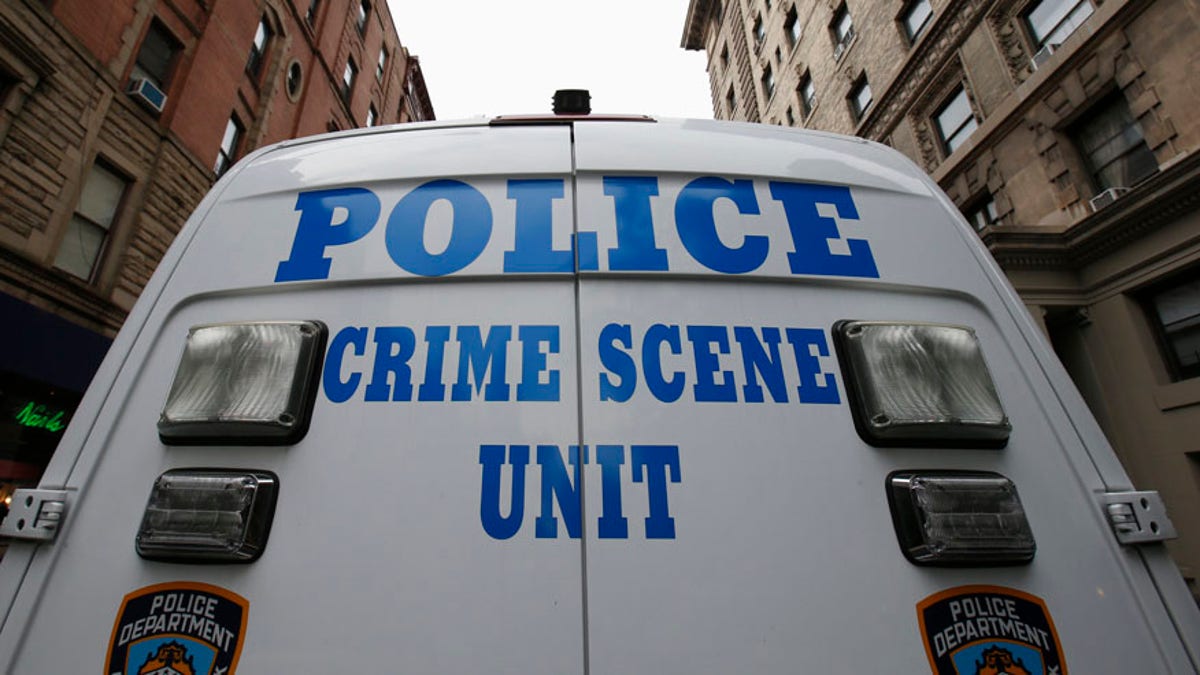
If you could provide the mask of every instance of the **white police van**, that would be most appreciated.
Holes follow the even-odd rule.
[[[215,186],[181,232],[112,347],[37,490],[19,492],[2,531],[15,538],[0,568],[0,670],[9,673],[305,673],[363,671],[419,673],[1189,673],[1200,663],[1200,616],[1160,542],[1172,529],[1155,494],[1135,491],[1036,326],[974,235],[932,180],[894,150],[861,139],[746,124],[573,114],[375,128],[283,143],[248,156]]]

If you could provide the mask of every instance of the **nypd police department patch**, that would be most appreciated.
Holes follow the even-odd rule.
[[[1058,637],[1045,603],[1036,596],[1005,587],[979,585],[952,588],[930,596],[917,604],[917,614],[925,647],[934,675],[1066,675],[1067,671]]]
[[[243,642],[248,614],[248,601],[235,593],[212,585],[192,582],[172,582],[141,588],[126,595],[117,614],[109,646],[105,674],[118,675],[234,675]]]

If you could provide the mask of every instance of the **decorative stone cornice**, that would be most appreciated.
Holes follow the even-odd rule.
[[[687,50],[703,50],[705,46],[706,23],[713,8],[714,0],[690,0],[685,21],[683,33],[680,46]]]
[[[1006,227],[991,228],[983,234],[982,239],[1000,266],[1005,269],[1079,269],[1190,213],[1200,211],[1200,152],[1193,152],[1145,181],[1110,205],[1066,228]]]

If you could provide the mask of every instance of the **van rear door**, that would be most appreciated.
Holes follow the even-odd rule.
[[[576,163],[581,230],[591,217],[602,234],[600,270],[581,273],[579,294],[583,435],[595,465],[586,475],[586,594],[591,672],[976,672],[975,667],[1024,664],[1024,672],[1190,672],[1191,667],[1157,597],[1144,593],[1148,577],[1135,551],[1118,547],[1092,496],[1106,487],[1002,300],[978,251],[913,166],[865,142],[824,136],[687,122],[665,128],[599,123],[576,125]],[[833,326],[841,320],[924,322],[973,328],[1013,430],[1006,447],[874,447],[856,433],[846,379],[834,349]],[[1014,482],[1037,545],[1029,565],[949,568],[914,566],[899,549],[884,481],[895,471],[995,472]]]
[[[64,532],[30,561],[6,627],[0,670],[16,673],[96,673],[107,656],[130,649],[121,669],[136,668],[170,642],[135,643],[154,628],[164,606],[189,597],[201,583],[239,596],[248,603],[243,633],[227,641],[239,650],[238,673],[335,672],[365,668],[410,672],[572,673],[584,671],[580,544],[565,534],[543,537],[536,507],[497,493],[491,502],[504,510],[481,512],[481,491],[513,472],[535,492],[539,471],[562,472],[578,435],[574,280],[569,266],[558,275],[519,274],[498,284],[518,216],[571,222],[570,127],[457,127],[359,134],[331,142],[295,143],[248,160],[224,183],[211,211],[181,235],[182,256],[145,322],[125,328],[138,334],[121,370],[107,387],[94,424],[57,458],[48,479],[77,491]],[[328,327],[327,355],[308,434],[291,446],[164,445],[155,430],[191,327],[216,323],[298,319],[321,321]],[[184,468],[258,469],[278,475],[279,495],[268,545],[253,564],[185,564],[142,560],[133,547],[153,483],[165,471]],[[158,587],[139,611],[125,598]],[[204,636],[179,637],[194,657]]]

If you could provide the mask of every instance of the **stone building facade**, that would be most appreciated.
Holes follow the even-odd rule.
[[[682,41],[684,49],[706,50],[715,117],[855,134],[892,145],[933,176],[974,226],[1037,320],[1116,450],[1137,488],[1159,490],[1181,535],[1168,545],[1195,593],[1200,566],[1200,116],[1200,91],[1194,74],[1200,65],[1200,5],[1176,0],[690,0]]]
[[[0,500],[18,485],[34,484],[114,335],[185,220],[218,176],[240,157],[267,143],[339,129],[434,118],[418,62],[401,44],[384,0],[7,0],[0,4],[0,326]]]

